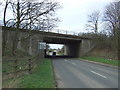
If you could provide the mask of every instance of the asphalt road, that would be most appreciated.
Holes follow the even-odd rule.
[[[110,67],[105,66],[91,63],[78,60],[74,59],[54,59],[53,62],[54,70],[55,68],[56,77],[59,89],[60,88],[118,88],[118,69],[117,69]]]

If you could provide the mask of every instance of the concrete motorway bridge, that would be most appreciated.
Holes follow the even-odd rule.
[[[43,58],[45,57],[45,51],[44,49],[40,49],[39,43],[44,42],[46,42],[48,44],[63,44],[65,46],[65,50],[64,51],[65,55],[77,58],[78,57],[82,56],[83,55],[93,48],[94,46],[94,44],[93,44],[91,39],[87,38],[83,38],[79,36],[74,35],[64,34],[49,32],[34,30],[30,30],[24,29],[16,30],[16,28],[14,28],[2,27],[4,26],[0,27],[0,30],[8,32],[7,33],[8,43],[7,43],[12,49],[12,43],[14,39],[14,37],[17,31],[19,32],[18,45],[18,47],[17,48],[29,53],[29,54],[33,55],[34,54],[39,54],[40,57]],[[30,36],[30,38],[26,38],[28,37]]]

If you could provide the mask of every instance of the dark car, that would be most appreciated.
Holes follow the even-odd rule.
[[[56,55],[56,52],[53,52],[53,55]]]

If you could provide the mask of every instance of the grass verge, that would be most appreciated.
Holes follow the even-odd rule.
[[[18,83],[18,87],[21,88],[54,88],[55,87],[54,83],[55,84],[53,72],[52,68],[52,64],[50,60],[51,59],[46,59],[42,60],[39,64],[38,62],[38,65],[35,69],[33,73],[29,75],[25,75],[21,77],[23,78],[20,78],[20,82]]]
[[[119,65],[120,66],[118,63],[118,61],[116,60],[111,60],[98,57],[81,57],[81,59],[92,61],[98,62],[106,64],[115,65],[113,66],[118,66]],[[120,63],[120,62],[119,61],[119,63]]]

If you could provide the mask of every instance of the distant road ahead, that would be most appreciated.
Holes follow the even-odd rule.
[[[61,88],[118,88],[118,70],[113,68],[100,65],[91,63],[78,60],[72,59],[54,59],[53,62],[54,67],[56,74],[57,81],[58,83],[58,87]]]

